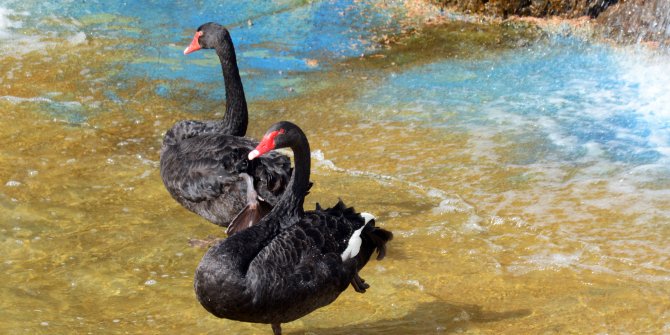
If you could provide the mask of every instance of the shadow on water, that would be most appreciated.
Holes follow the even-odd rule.
[[[519,309],[499,312],[483,310],[483,306],[466,304],[460,305],[439,300],[435,301],[420,303],[415,310],[402,317],[377,321],[370,323],[363,323],[341,327],[325,329],[312,329],[305,332],[305,334],[333,335],[342,334],[413,334],[446,333],[460,332],[475,324],[495,322],[511,319],[527,317],[533,312],[529,309]],[[302,332],[292,332],[289,334],[298,334]]]

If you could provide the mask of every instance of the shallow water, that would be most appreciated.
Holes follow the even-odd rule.
[[[667,57],[647,51],[612,47],[559,34],[546,34],[531,28],[456,23],[430,28],[415,24],[399,2],[339,1],[148,2],[144,4],[10,1],[0,7],[0,237],[2,283],[0,287],[0,334],[113,333],[213,333],[269,334],[269,326],[216,319],[199,306],[192,291],[192,274],[204,250],[188,247],[187,238],[224,235],[221,230],[178,206],[163,189],[157,164],[162,135],[176,120],[217,118],[223,109],[220,69],[213,51],[181,55],[198,25],[213,20],[230,26],[250,104],[250,135],[257,136],[278,119],[294,120],[305,129],[312,145],[314,186],[305,204],[332,204],[340,197],[355,208],[377,214],[380,224],[396,233],[385,261],[371,262],[361,274],[372,286],[364,296],[348,290],[334,303],[284,327],[288,334],[563,333],[670,333],[670,229],[669,106]]]

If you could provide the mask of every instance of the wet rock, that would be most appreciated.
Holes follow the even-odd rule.
[[[598,21],[602,23],[608,29],[608,33],[614,38],[622,42],[630,42],[653,41],[668,45],[670,41],[670,1],[666,0],[630,0],[623,1],[613,6],[599,16]]]
[[[543,17],[548,16],[558,16],[568,18],[574,18],[584,16],[596,17],[602,12],[610,6],[618,2],[616,0],[437,0],[435,1],[447,7],[468,13],[481,14],[489,16],[506,18],[511,15]]]
[[[670,41],[670,0],[664,0],[431,0],[444,7],[469,14],[479,14],[496,18],[506,18],[513,15],[518,16],[546,17],[555,16],[566,18],[575,18],[587,16],[601,23],[607,34],[621,42],[634,42],[649,41],[658,42],[664,45],[668,45]]]

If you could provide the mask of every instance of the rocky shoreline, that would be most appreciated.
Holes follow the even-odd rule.
[[[592,22],[604,35],[622,43],[630,43],[649,42],[662,45],[670,45],[670,1],[666,0],[427,0],[433,5],[445,10],[494,19],[525,18],[547,18],[576,19],[580,22],[587,21]]]
[[[615,0],[432,0],[437,4],[462,12],[470,14],[479,14],[490,16],[505,18],[509,16],[528,16],[537,17],[560,16],[566,18],[574,18],[583,16],[596,17],[610,6],[618,2]]]

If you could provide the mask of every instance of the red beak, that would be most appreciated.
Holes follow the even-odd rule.
[[[199,32],[196,32],[194,37],[190,44],[184,51],[185,55],[201,49],[201,47],[198,40],[201,35],[202,37],[202,31],[197,31]]]
[[[255,149],[249,153],[248,158],[249,160],[253,160],[253,159],[262,155],[274,149],[275,148],[275,144],[274,140],[276,136],[285,132],[283,128],[269,133],[265,135],[261,141]]]

